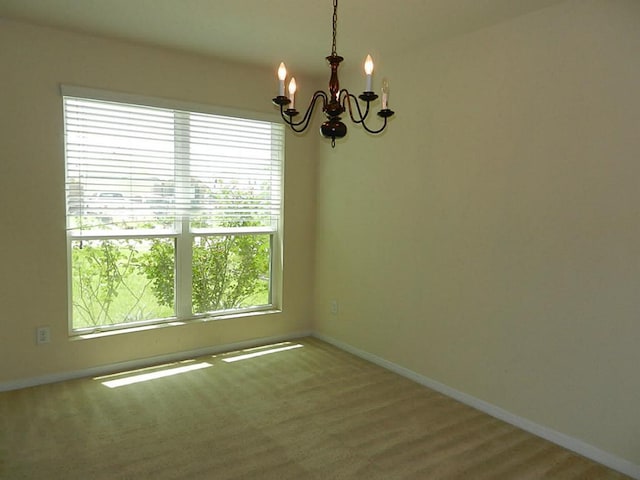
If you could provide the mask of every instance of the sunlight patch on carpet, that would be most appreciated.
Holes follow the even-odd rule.
[[[303,345],[299,344],[292,345],[253,352],[222,359],[223,362],[230,363],[248,359],[266,355],[303,347]]]
[[[213,365],[207,362],[200,362],[202,363],[197,363],[173,368],[160,370],[154,372],[150,372],[102,382],[102,384],[110,388],[114,388],[152,380],[180,374],[213,366]]]

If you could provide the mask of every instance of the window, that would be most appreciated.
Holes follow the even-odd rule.
[[[282,170],[284,135],[282,125],[265,121],[225,116],[187,109],[181,110],[146,101],[114,101],[113,94],[64,87],[63,92],[65,131],[67,231],[68,236],[71,331],[77,333],[155,323],[278,308],[280,295]]]

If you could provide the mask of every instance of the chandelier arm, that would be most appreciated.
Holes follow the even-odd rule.
[[[365,123],[364,120],[361,122],[364,129],[369,133],[374,134],[378,134],[380,133],[386,128],[387,124],[387,117],[383,117],[383,124],[379,129],[375,130],[370,129]]]
[[[358,99],[354,95],[350,93],[345,89],[340,92],[341,96],[344,93],[342,104],[344,109],[348,110],[351,121],[357,124],[363,124],[369,113],[370,102],[366,101],[366,109],[363,115]],[[360,119],[356,119],[353,114],[353,110],[351,102],[351,97],[354,100],[358,114],[359,118]]]
[[[378,114],[383,120],[382,126],[378,129],[373,129],[367,126],[365,122],[370,110],[370,102],[366,100],[366,109],[363,116],[358,100],[354,95],[349,93],[345,88],[341,93],[344,92],[343,105],[348,106],[349,114],[352,121],[356,124],[361,124],[365,131],[372,134],[379,134],[387,127],[387,118],[393,114],[393,112],[389,110],[383,110]],[[359,120],[354,117],[352,110],[351,98],[353,98],[360,119]]]
[[[298,122],[293,122],[293,115],[288,115],[281,104],[280,108],[282,117],[286,124],[290,126],[295,133],[300,133],[307,129],[309,124],[318,99],[321,98],[323,106],[326,105],[327,99],[326,93],[322,91],[316,91],[314,94],[302,120]],[[297,128],[302,125],[302,128]]]

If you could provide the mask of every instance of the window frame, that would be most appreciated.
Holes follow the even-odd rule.
[[[68,330],[70,336],[83,336],[105,332],[123,332],[148,327],[178,325],[193,321],[205,321],[243,317],[253,314],[278,313],[282,310],[283,262],[284,192],[285,144],[283,132],[283,140],[280,155],[280,207],[277,224],[273,227],[248,227],[234,228],[215,227],[203,228],[190,226],[190,218],[186,216],[176,220],[174,232],[148,233],[104,232],[100,234],[75,233],[66,225]],[[173,238],[175,247],[175,287],[174,310],[175,316],[91,327],[74,327],[73,314],[73,278],[72,245],[74,241],[85,240],[108,240],[153,239],[156,238]],[[269,288],[269,298],[267,304],[242,308],[201,313],[193,313],[192,302],[192,256],[194,237],[205,236],[224,236],[229,234],[238,235],[265,234],[270,237]],[[275,115],[187,102],[81,87],[61,85],[60,90],[62,103],[65,97],[75,97],[149,107],[167,108],[194,113],[208,114],[245,120],[257,120],[281,125],[279,117]],[[63,114],[63,125],[65,129],[64,152],[64,161],[65,185],[67,176],[66,131],[66,120]],[[65,186],[65,218],[68,210],[67,199],[67,190]]]

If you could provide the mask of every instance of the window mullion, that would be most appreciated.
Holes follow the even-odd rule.
[[[189,113],[176,111],[174,126],[175,176],[175,186],[174,195],[176,219],[179,234],[176,240],[176,310],[177,318],[188,318],[192,316],[192,236],[190,229],[188,210],[188,202],[190,186],[190,124]]]
[[[193,245],[192,235],[189,230],[189,223],[188,218],[182,217],[179,221],[180,225],[179,234],[176,239],[176,313],[178,318],[188,318],[192,316],[192,243]]]

